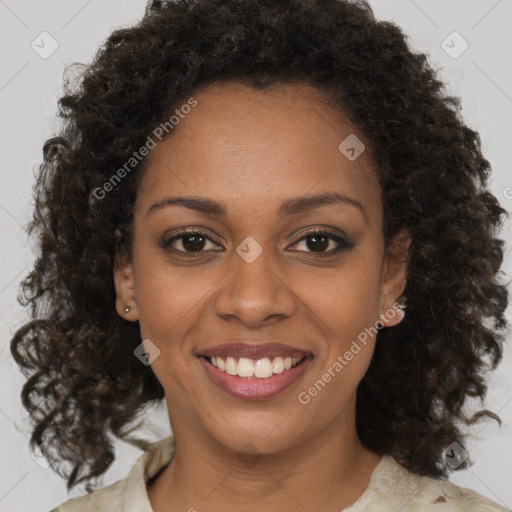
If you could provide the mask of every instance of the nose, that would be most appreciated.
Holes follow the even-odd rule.
[[[222,281],[223,285],[215,297],[214,306],[216,314],[225,320],[236,320],[250,328],[260,328],[270,323],[290,317],[295,313],[298,301],[292,289],[291,283],[286,283],[286,278],[281,275],[278,270],[271,268],[269,259],[264,250],[253,262],[247,262],[237,254],[233,254],[233,264],[224,281]]]

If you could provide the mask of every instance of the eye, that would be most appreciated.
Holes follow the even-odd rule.
[[[315,229],[305,232],[300,232],[301,239],[291,247],[295,247],[303,243],[309,251],[307,251],[319,256],[327,255],[326,256],[345,250],[350,250],[355,246],[346,236],[337,234],[324,230]],[[332,246],[334,242],[334,249]]]
[[[208,244],[208,242],[215,244],[211,238],[204,232],[196,229],[189,229],[184,229],[177,235],[166,239],[160,244],[162,248],[167,249],[171,248],[177,252],[187,256],[194,256],[199,253],[206,252],[205,248]]]
[[[351,249],[356,245],[344,235],[335,233],[325,230],[320,230],[316,228],[309,231],[302,231],[300,234],[301,238],[291,247],[293,248],[304,244],[307,250],[293,249],[293,252],[309,252],[316,256],[328,256],[341,251]],[[219,250],[214,247],[219,245],[206,233],[198,229],[186,228],[171,237],[163,240],[160,245],[163,249],[167,250],[171,249],[175,252],[188,257],[194,257],[203,253],[209,252],[208,247],[208,243],[212,244],[214,252]]]

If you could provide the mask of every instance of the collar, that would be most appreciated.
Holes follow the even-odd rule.
[[[137,460],[125,480],[125,488],[123,494],[123,512],[153,512],[148,496],[146,486],[146,482],[170,462],[174,454],[175,449],[174,436],[171,435],[152,444]]]

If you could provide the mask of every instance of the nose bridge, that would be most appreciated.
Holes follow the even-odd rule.
[[[216,296],[215,307],[217,315],[224,317],[236,317],[245,324],[255,326],[272,316],[289,316],[293,314],[295,307],[295,300],[292,291],[279,276],[270,250],[264,249],[253,237],[247,237],[234,251],[230,262],[231,267],[224,285]]]

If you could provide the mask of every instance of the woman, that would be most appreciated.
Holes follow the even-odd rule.
[[[485,497],[447,482],[449,472],[469,467],[462,427],[481,417],[500,419],[486,409],[469,416],[463,407],[468,397],[485,398],[484,370],[501,361],[507,290],[497,279],[503,256],[503,241],[496,237],[505,211],[486,187],[490,167],[480,151],[479,136],[460,120],[458,99],[444,96],[441,83],[423,55],[412,52],[398,26],[375,20],[369,5],[338,0],[181,0],[151,3],[139,25],[114,32],[59,103],[65,124],[60,135],[47,141],[36,189],[36,209],[31,229],[40,235],[41,255],[23,287],[34,318],[12,338],[12,355],[29,376],[21,398],[34,419],[33,439],[71,487],[85,481],[90,494],[59,505],[53,512],[100,510],[150,512],[241,510],[343,510],[347,511],[506,510]],[[165,399],[173,435],[148,447],[124,479],[96,491],[90,482],[102,476],[114,459],[110,434],[137,444],[129,435],[145,406]]]

